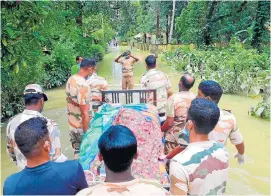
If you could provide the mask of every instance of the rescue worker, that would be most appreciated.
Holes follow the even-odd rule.
[[[116,59],[115,60],[116,63],[120,63],[122,66],[122,90],[133,89],[134,85],[133,72],[133,67],[135,62],[138,62],[139,59],[133,56],[130,51],[127,51],[123,53]]]
[[[140,83],[142,89],[156,89],[157,99],[157,109],[160,117],[165,117],[166,108],[167,102],[167,100],[173,93],[170,82],[167,75],[161,71],[157,70],[156,57],[153,55],[149,55],[145,60],[146,63],[147,73],[142,76]],[[148,103],[153,103],[153,95],[149,93],[148,98]]]
[[[47,127],[52,144],[52,149],[50,155],[52,160],[57,160],[59,156],[60,158],[61,152],[60,131],[55,121],[44,117],[41,113],[43,109],[45,101],[49,100],[48,99],[41,86],[37,84],[30,84],[25,87],[24,94],[25,108],[23,112],[17,115],[10,120],[7,126],[6,132],[7,150],[8,154],[20,169],[21,170],[25,168],[27,162],[25,156],[21,152],[17,146],[14,137],[15,131],[20,124],[26,121],[31,118],[41,117],[46,118],[47,122]]]

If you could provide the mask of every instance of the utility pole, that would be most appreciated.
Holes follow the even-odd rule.
[[[169,41],[170,43],[172,41],[173,31],[174,24],[175,10],[176,1],[174,0],[173,1],[173,6],[172,11],[171,24],[170,28]]]

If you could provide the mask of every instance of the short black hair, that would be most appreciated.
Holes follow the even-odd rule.
[[[117,173],[125,171],[131,166],[133,159],[135,156],[137,152],[137,141],[135,136],[132,131],[128,128],[124,126],[120,125],[115,125],[117,126],[111,126],[107,131],[102,134],[99,140],[98,145],[101,154],[103,158],[104,162],[108,169],[112,171]]]
[[[76,56],[76,61],[80,60],[80,57],[83,58],[80,56]]]
[[[25,121],[19,125],[15,131],[15,141],[18,147],[24,156],[27,158],[38,155],[40,154],[42,146],[37,146],[37,143],[42,140],[49,139],[49,134],[47,126],[47,120],[44,118],[39,117],[35,117]]]
[[[184,87],[189,90],[190,89],[192,88],[195,82],[195,80],[194,76],[193,76],[189,74],[186,74],[182,76],[180,80],[181,84],[182,82],[183,87]],[[193,79],[192,83],[191,81],[190,83],[189,80],[188,81],[187,76],[191,76]]]
[[[96,66],[96,62],[95,59],[91,59],[93,58],[89,59],[83,59],[80,65],[80,68],[84,68]]]
[[[211,80],[206,80],[200,83],[198,88],[206,97],[209,96],[214,102],[219,103],[220,100],[223,93],[222,87],[216,82]]]
[[[150,55],[148,56],[147,56],[145,60],[146,64],[149,68],[155,68],[156,66],[156,57],[154,55]]]
[[[195,129],[198,134],[208,134],[213,130],[217,123],[219,119],[220,115],[220,111],[218,107],[214,102],[201,98],[195,98],[191,103],[191,105],[188,111],[188,116],[187,120],[192,120],[195,126]]]
[[[24,97],[24,101],[26,106],[35,105],[37,104],[39,100],[43,97],[43,94],[37,94],[31,93],[33,94],[25,94]]]

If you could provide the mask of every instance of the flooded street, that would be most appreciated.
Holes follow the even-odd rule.
[[[243,166],[239,166],[233,157],[237,151],[229,141],[227,147],[229,151],[230,159],[230,167],[229,180],[227,186],[227,194],[247,194],[251,195],[260,194],[270,194],[270,140],[269,121],[263,120],[258,118],[252,117],[248,115],[248,110],[251,106],[256,104],[258,100],[236,95],[223,95],[221,102],[219,105],[220,108],[232,110],[237,120],[238,127],[243,135],[246,149],[246,161]],[[71,159],[72,157],[72,151],[69,139],[67,117],[66,112],[65,87],[60,87],[46,92],[50,101],[45,103],[45,106],[43,114],[49,118],[53,119],[57,122],[61,132],[61,141],[64,154]],[[109,84],[113,89],[120,88],[121,78],[121,69],[120,65],[115,63],[114,59],[122,52],[113,50],[112,52],[104,56],[104,60],[98,63],[98,75],[106,78]],[[5,149],[5,127],[2,127],[1,132],[1,172],[1,193],[2,191],[3,182],[7,176],[19,170],[16,167],[8,156]],[[135,56],[139,57],[140,61],[134,65],[134,71],[135,77],[134,80],[137,85],[138,84],[142,76],[146,71],[144,59],[149,54],[134,49],[132,52]],[[158,62],[158,69],[159,69],[167,73],[171,81],[174,92],[177,92],[178,84],[181,74],[168,67],[163,66],[161,62]],[[198,80],[193,89],[193,92],[197,93],[197,86],[199,82]]]

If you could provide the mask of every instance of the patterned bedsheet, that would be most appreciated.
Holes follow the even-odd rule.
[[[137,138],[138,146],[138,158],[132,162],[132,173],[136,178],[155,179],[164,184],[168,184],[168,177],[166,174],[163,163],[158,161],[158,156],[163,154],[164,149],[162,141],[162,133],[160,127],[160,122],[156,108],[152,105],[146,104],[136,104],[130,105],[112,106],[108,104],[104,104],[98,113],[96,113],[90,125],[90,127],[84,136],[80,148],[80,156],[79,160],[83,167],[89,184],[95,182],[104,180],[104,176],[99,175],[99,167],[103,164],[98,159],[98,140],[101,134],[107,130],[112,125],[116,125],[118,124],[126,126],[131,129]]]

